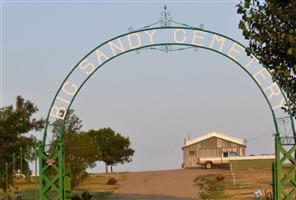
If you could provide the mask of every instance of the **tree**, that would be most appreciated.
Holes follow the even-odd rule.
[[[129,138],[126,138],[117,133],[118,134],[115,134],[113,138],[110,142],[111,143],[110,146],[112,147],[111,152],[113,160],[109,161],[109,163],[108,163],[111,167],[111,172],[113,172],[113,166],[119,163],[122,164],[126,162],[130,162],[132,161],[131,156],[133,156],[134,152],[134,150],[129,146],[131,145],[130,142]]]
[[[290,108],[289,113],[296,116],[296,0],[268,0],[264,1],[258,0],[245,0],[243,4],[242,1],[238,6],[237,12],[242,15],[242,19],[239,24],[239,27],[242,31],[243,35],[249,42],[248,50],[254,52],[265,65],[271,70],[273,78],[286,93],[289,100],[288,105]]]
[[[113,165],[115,165],[119,163],[123,164],[125,162],[130,162],[132,161],[131,156],[133,156],[134,152],[134,151],[130,146],[130,142],[128,137],[124,137],[120,134],[119,133],[115,133],[111,128],[102,128],[104,129],[94,130],[90,130],[88,133],[90,136],[92,142],[94,143],[96,148],[93,150],[95,151],[97,156],[96,158],[97,160],[105,162],[105,170],[107,174],[108,172],[108,166],[111,165],[111,170]]]
[[[0,179],[0,187],[5,191],[6,188],[5,177],[6,163],[11,164],[13,156],[15,159],[15,169],[20,169],[22,164],[23,171],[20,173],[23,173],[28,170],[29,166],[29,161],[32,155],[26,156],[26,152],[33,152],[29,150],[35,146],[34,137],[27,137],[25,134],[31,131],[40,131],[43,127],[44,121],[41,119],[37,119],[32,116],[39,110],[31,101],[27,100],[25,101],[21,96],[17,96],[15,108],[12,105],[0,108],[0,172],[1,170]],[[11,184],[14,168],[13,170],[12,165],[8,170],[9,180],[9,184]]]
[[[65,167],[71,171],[71,186],[75,187],[85,178],[87,174],[86,169],[90,167],[91,168],[95,166],[95,154],[93,151],[93,147],[87,134],[81,133],[82,123],[78,116],[75,115],[73,110],[69,110],[68,118],[65,124],[64,137],[63,141],[65,149]],[[60,127],[64,124],[64,120],[58,120],[54,122],[54,127],[53,131],[55,135],[55,138],[59,138],[60,134]],[[50,151],[52,152],[54,151],[57,140],[52,142]]]

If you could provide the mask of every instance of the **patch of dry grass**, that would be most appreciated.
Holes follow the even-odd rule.
[[[265,192],[272,192],[272,185],[271,187],[272,179],[272,172],[271,170],[267,170],[261,169],[263,170],[238,170],[233,172],[228,175],[228,187],[226,187],[225,194],[233,199],[253,199],[253,193],[258,189],[262,190],[261,191],[265,197]],[[234,186],[233,181],[234,175],[236,184]]]
[[[272,180],[272,174],[271,170],[259,170],[239,170],[231,172],[232,171],[223,171],[219,174],[209,175],[198,177],[199,180],[202,180],[203,187],[209,188],[201,194],[201,197],[206,197],[209,199],[214,198],[212,199],[239,200],[243,199],[245,200],[250,199],[254,199],[253,193],[258,189],[260,189],[265,197],[265,192],[272,192],[272,185],[271,187]],[[216,183],[218,182],[214,178],[219,175],[222,175],[226,177],[222,182]],[[217,199],[216,195],[219,194]],[[209,186],[205,186],[206,183]]]
[[[128,174],[124,172],[122,173],[109,173],[95,174],[91,174],[84,180],[83,180],[77,188],[74,189],[77,190],[84,191],[103,192],[113,192],[121,186],[118,183],[120,181],[122,181],[126,179],[127,175]],[[109,178],[114,177],[118,182],[115,184],[113,185],[107,185]]]

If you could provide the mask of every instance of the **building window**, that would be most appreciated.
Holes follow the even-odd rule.
[[[194,150],[190,150],[189,153],[189,155],[194,156],[192,155],[196,155],[196,151]]]

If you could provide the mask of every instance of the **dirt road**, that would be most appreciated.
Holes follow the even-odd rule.
[[[144,172],[132,172],[127,174],[126,180],[120,182],[121,188],[114,193],[118,195],[123,194],[146,195],[156,195],[166,196],[174,197],[177,199],[197,199],[198,195],[198,187],[194,183],[194,179],[198,176],[210,174],[216,174],[220,172],[217,170],[193,169],[181,169],[179,170],[172,170]]]
[[[270,169],[244,170],[232,171],[225,169],[217,169],[208,170],[204,169],[186,169],[138,172],[124,172],[109,174],[92,174],[82,182],[76,192],[81,194],[81,191],[90,191],[94,200],[188,200],[207,199],[240,200],[254,199],[254,195],[253,192],[259,189],[263,192],[263,194],[271,192],[272,171]],[[107,182],[111,176],[119,182],[115,185],[108,185]],[[219,175],[223,175],[225,179],[221,182],[217,182],[216,177]],[[194,183],[194,179],[199,177],[199,187]],[[200,188],[204,188],[201,192]]]

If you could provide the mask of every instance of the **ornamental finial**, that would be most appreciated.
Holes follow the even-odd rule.
[[[168,6],[164,5],[164,10],[165,11],[161,12],[160,22],[163,27],[167,27],[169,26],[171,22],[169,22],[173,19],[170,17],[170,13],[168,12],[167,11],[167,7]]]

